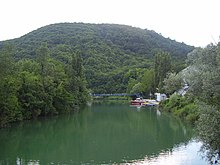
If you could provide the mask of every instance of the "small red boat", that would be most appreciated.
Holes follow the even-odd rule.
[[[141,98],[135,98],[137,99],[133,100],[130,101],[131,105],[141,105],[146,102],[146,100]]]

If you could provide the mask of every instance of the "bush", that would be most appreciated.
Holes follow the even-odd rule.
[[[194,104],[196,103],[191,103],[189,104],[188,104],[182,107],[181,109],[178,109],[173,113],[177,116],[193,124],[194,124],[197,119],[198,121],[198,109],[196,105]]]
[[[200,112],[200,116],[197,122],[196,121],[197,126],[198,134],[199,132],[199,137],[203,142],[202,151],[207,154],[206,155],[211,164],[216,163],[220,163],[220,118],[220,113],[219,108],[201,103],[200,102],[199,108]]]
[[[170,112],[176,116],[181,118],[193,124],[198,118],[198,109],[193,100],[188,99],[190,98],[180,96],[176,94],[172,94],[170,98],[162,102],[161,101],[160,107],[163,111]]]
[[[170,112],[176,111],[174,110],[182,108],[185,104],[187,104],[186,98],[184,97],[182,97],[176,94],[172,94],[174,95],[171,95],[169,99],[166,100],[161,102],[160,107],[161,109],[162,107],[162,110]]]

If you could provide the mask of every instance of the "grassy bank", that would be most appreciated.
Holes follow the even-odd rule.
[[[183,97],[176,94],[172,94],[169,99],[166,100],[161,102],[159,106],[160,110],[167,112],[169,112],[178,117],[188,122],[193,124],[198,120],[199,116],[198,108],[197,107],[193,100],[187,97]]]

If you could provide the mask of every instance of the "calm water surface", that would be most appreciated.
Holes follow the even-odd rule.
[[[108,105],[102,104],[97,104],[86,108],[78,113],[68,115],[49,118],[32,121],[27,121],[13,125],[9,128],[0,129],[0,164],[39,164],[43,165],[48,164],[142,164],[159,165],[169,164],[178,165],[202,165],[209,164],[201,158],[199,151],[201,143],[195,141],[193,137],[193,131],[191,127],[168,115],[162,114],[155,109],[147,107],[141,108],[129,107],[129,105],[113,104]]]

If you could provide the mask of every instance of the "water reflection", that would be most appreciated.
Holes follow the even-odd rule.
[[[173,151],[167,151],[165,152],[161,151],[161,153],[156,157],[154,156],[150,157],[146,156],[143,160],[135,160],[134,162],[128,163],[122,163],[125,164],[129,165],[138,164],[157,165],[199,165],[207,165],[208,163],[203,160],[200,156],[198,152],[198,148],[200,148],[202,144],[194,139],[187,144],[186,145],[184,144],[174,147]]]
[[[129,163],[159,162],[163,157],[167,157],[174,154],[179,147],[188,146],[188,143],[193,136],[193,132],[191,127],[168,115],[160,114],[156,109],[142,108],[138,109],[127,105],[104,105],[100,104],[89,107],[79,113],[33,121],[27,121],[11,127],[0,130],[0,164],[88,164],[108,164]]]

